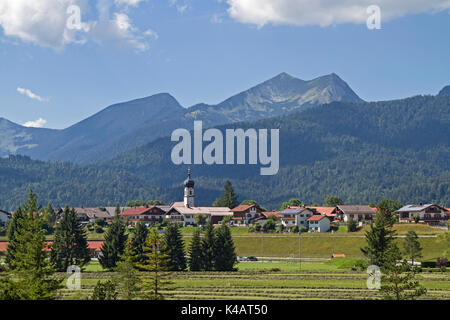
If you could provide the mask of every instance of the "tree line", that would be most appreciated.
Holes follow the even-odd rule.
[[[119,297],[126,298],[164,299],[163,291],[169,289],[171,271],[232,271],[236,262],[235,248],[228,225],[224,224],[215,228],[210,222],[205,228],[205,234],[202,238],[200,230],[196,230],[187,250],[178,224],[169,223],[165,229],[149,228],[142,222],[137,223],[136,227],[130,234],[126,233],[125,223],[120,217],[120,208],[117,204],[115,215],[106,233],[98,260],[104,269],[115,272],[114,279],[109,282],[98,282],[91,299],[111,299]],[[56,224],[53,244],[49,245],[45,239],[45,216],[37,204],[37,197],[31,190],[27,201],[17,209],[11,220],[8,230],[8,238],[9,242],[5,258],[6,268],[0,271],[0,299],[12,300],[17,299],[56,299],[58,290],[62,288],[62,279],[56,276],[56,272],[66,272],[70,266],[78,266],[81,270],[91,261],[91,254],[88,244],[86,230],[73,208],[65,207],[61,218]]]

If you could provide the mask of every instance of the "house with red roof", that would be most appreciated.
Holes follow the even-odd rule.
[[[333,207],[315,206],[314,206],[307,207],[312,210],[315,214],[319,214],[327,216],[330,220],[332,223],[334,220],[338,220],[337,215],[338,209],[337,207]]]
[[[262,216],[263,216],[263,211],[258,205],[254,204],[249,204],[251,205],[240,205],[230,210],[233,212],[233,219],[232,217],[233,224],[237,224],[237,225],[241,224],[248,225],[252,223],[254,219],[258,218]]]
[[[157,222],[161,222],[164,218],[166,214],[166,212],[160,208],[156,206],[142,206],[138,207],[132,207],[119,214],[121,218],[130,222],[135,225],[141,221],[147,224],[152,224]]]
[[[323,215],[313,215],[307,219],[308,224],[308,228],[310,232],[328,232],[330,229],[330,220],[327,216]]]

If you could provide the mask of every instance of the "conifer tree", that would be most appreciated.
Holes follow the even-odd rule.
[[[215,230],[216,237],[215,235],[214,257],[214,269],[218,271],[232,271],[235,264],[237,258],[233,241],[229,227],[224,224]]]
[[[382,267],[387,259],[387,255],[393,244],[395,232],[392,228],[393,224],[391,216],[387,215],[383,213],[379,212],[375,217],[375,221],[371,224],[370,228],[366,233],[365,237],[366,237],[367,246],[361,249],[371,265],[376,265]]]
[[[404,248],[403,252],[407,257],[411,259],[411,263],[414,267],[414,262],[418,259],[422,257],[422,248],[419,241],[418,236],[415,231],[409,231],[407,234],[405,239],[403,243],[403,248]]]
[[[216,200],[213,204],[213,206],[218,207],[227,207],[231,209],[236,207],[238,204],[238,197],[234,191],[234,190],[230,181],[226,180],[224,187],[224,189],[221,197],[216,199]]]
[[[127,238],[125,231],[125,225],[121,220],[119,215],[120,213],[120,208],[117,203],[116,209],[115,216],[110,226],[105,235],[105,240],[102,246],[101,253],[99,260],[100,264],[106,269],[113,269],[116,265],[124,251]]]
[[[427,293],[427,291],[415,278],[416,272],[416,268],[411,267],[406,260],[401,260],[402,258],[400,251],[396,244],[394,244],[386,251],[385,260],[382,268],[381,291],[384,295],[384,299],[395,300],[413,300]]]
[[[138,296],[141,290],[142,280],[139,273],[136,269],[136,251],[133,245],[133,239],[129,239],[126,244],[125,248],[124,253],[121,257],[121,260],[117,263],[117,267],[113,270],[117,273],[117,276],[115,282],[120,292],[122,297],[127,300],[131,300]]]
[[[66,206],[61,220],[56,227],[53,246],[51,253],[51,261],[56,270],[64,273],[70,265],[76,265],[81,268],[90,261],[90,253],[87,240],[87,234],[76,213],[74,207],[70,210],[68,206]]]
[[[18,223],[14,232],[15,245],[13,277],[18,280],[15,282],[18,298],[26,300],[48,300],[56,298],[56,293],[61,285],[61,280],[58,280],[53,277],[54,270],[51,266],[45,250],[47,248],[43,227],[43,218],[38,214],[37,201],[37,197],[31,190],[28,199],[23,207],[23,216],[18,219]]]
[[[190,244],[189,251],[189,257],[188,262],[190,271],[201,271],[203,267],[203,261],[202,240],[200,234],[200,230],[196,229],[194,232],[192,240]]]
[[[203,261],[202,266],[202,270],[208,271],[212,271],[214,268],[214,262],[215,256],[214,252],[215,244],[215,235],[213,223],[209,222],[206,227],[205,230],[205,235],[202,240],[202,248],[203,256],[202,254]]]
[[[173,271],[184,271],[186,268],[186,264],[185,251],[184,244],[181,232],[179,228],[179,224],[173,223],[169,223],[164,234],[163,241],[163,251],[168,257],[168,270]]]
[[[134,231],[133,237],[131,238],[133,249],[135,253],[134,258],[134,262],[138,263],[142,263],[145,261],[144,250],[145,243],[149,233],[149,230],[145,223],[141,221],[137,223],[136,228]]]
[[[138,266],[149,273],[145,274],[149,276],[149,281],[146,283],[149,288],[149,292],[142,297],[152,300],[163,300],[165,296],[162,292],[162,290],[168,291],[171,288],[169,286],[173,284],[170,280],[170,274],[167,267],[169,258],[164,252],[162,247],[163,245],[163,239],[154,227],[150,232],[145,245],[144,252],[146,259],[145,263]]]
[[[116,289],[116,285],[113,281],[109,280],[103,282],[99,280],[94,288],[93,295],[92,293],[91,300],[116,300],[118,295],[118,293]]]
[[[24,216],[22,209],[19,207],[17,211],[13,215],[9,225],[7,234],[8,238],[8,246],[5,261],[8,266],[11,270],[15,268],[15,257],[17,249],[18,244],[17,243],[16,234],[16,230],[20,230],[20,224]]]

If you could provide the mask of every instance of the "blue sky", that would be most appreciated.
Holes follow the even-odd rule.
[[[381,30],[369,30],[366,25],[367,12],[353,8],[351,0],[344,1],[342,7],[330,7],[327,0],[318,1],[322,6],[309,7],[304,5],[307,0],[272,0],[278,4],[267,8],[267,0],[212,0],[208,1],[196,0],[64,0],[66,5],[79,4],[82,21],[89,30],[67,35],[64,31],[66,19],[66,6],[51,14],[53,0],[39,0],[46,10],[41,19],[30,21],[30,14],[43,7],[27,7],[26,0],[4,0],[6,4],[0,4],[0,116],[21,124],[43,118],[38,125],[51,128],[65,128],[97,112],[111,104],[168,91],[185,107],[201,102],[217,103],[237,93],[283,72],[307,80],[334,72],[346,81],[361,98],[369,101],[402,98],[418,94],[435,94],[445,85],[450,84],[450,2],[446,0],[410,0],[415,4],[410,8],[407,1],[398,0],[396,6],[390,6],[386,0],[380,0],[381,16]],[[100,13],[106,14],[108,23],[101,24]]]

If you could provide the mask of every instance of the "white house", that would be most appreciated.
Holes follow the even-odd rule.
[[[372,221],[376,213],[376,208],[373,208],[367,205],[338,205],[336,214],[339,219],[345,221],[343,222],[347,222],[351,217],[354,221],[361,222],[365,221],[368,222]]]
[[[328,232],[330,229],[330,219],[328,218],[324,215],[314,215],[307,219],[309,231],[314,232]]]
[[[408,223],[414,221],[416,215],[421,223],[426,223],[432,225],[445,225],[450,217],[450,211],[445,208],[435,204],[418,204],[414,205],[407,205],[403,207],[396,211],[399,217],[399,222]]]
[[[310,209],[302,207],[289,207],[279,213],[282,223],[285,227],[292,227],[297,226],[300,228],[303,226],[308,227],[308,224],[307,219],[312,216],[313,216],[313,212]]]

